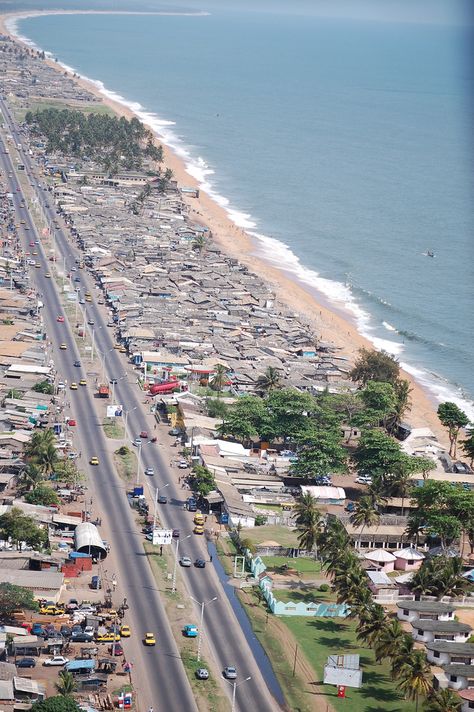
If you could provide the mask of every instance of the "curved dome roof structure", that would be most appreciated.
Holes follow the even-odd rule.
[[[94,558],[104,560],[107,556],[107,551],[104,545],[101,537],[96,526],[89,522],[82,522],[76,527],[74,535],[75,537],[75,547],[76,551],[89,554]]]

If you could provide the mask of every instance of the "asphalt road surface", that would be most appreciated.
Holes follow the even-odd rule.
[[[149,686],[148,695],[144,689],[141,694],[156,711],[195,710],[196,706],[147,560],[124,492],[123,483],[115,473],[89,388],[84,388],[70,394],[71,411],[78,423],[76,436],[85,459],[95,455],[100,458],[100,466],[89,468],[102,518],[107,517],[114,551],[121,551],[120,572],[121,587],[128,600],[135,632],[151,630],[158,634],[157,648],[141,650],[140,666],[144,667]],[[205,607],[204,633],[219,669],[235,664],[238,673],[235,708],[244,711],[258,708],[259,712],[273,712],[281,707],[272,696],[213,567],[208,565],[205,570],[192,568],[181,570],[189,595],[200,603],[217,599]],[[141,451],[142,468],[153,466],[154,477],[145,477],[142,469],[139,482],[154,489],[168,485],[163,492],[168,498],[168,505],[158,505],[161,523],[168,528],[179,528],[181,535],[179,555],[208,559],[205,538],[193,534],[192,514],[182,508],[188,492],[179,488],[159,445],[144,441]],[[101,309],[93,302],[85,305],[88,317],[94,320],[94,338],[96,348],[104,355],[107,377],[118,379],[115,389],[115,403],[121,404],[128,413],[128,431],[132,440],[146,427],[143,394],[127,378],[119,379],[124,373],[124,356],[113,349],[113,341]],[[38,255],[44,268],[30,270],[45,304],[43,313],[49,338],[53,343],[54,361],[63,379],[76,382],[84,375],[83,370],[73,367],[74,359],[79,358],[69,326],[56,322],[56,316],[63,313],[53,280],[43,277],[51,265]],[[37,186],[38,180],[34,179],[30,158],[21,150],[22,159],[35,187],[36,194],[50,225],[57,220],[50,195]],[[74,263],[74,257],[82,256],[60,229],[55,231],[57,247],[68,270]],[[80,270],[81,290],[96,293],[91,275]],[[0,104],[15,144],[22,143],[22,136],[16,132],[2,100]],[[10,183],[18,211],[21,194],[16,192],[17,181],[13,178]],[[10,169],[9,158],[1,150],[0,162],[7,175]],[[27,211],[23,217],[31,227],[25,240],[33,239],[34,229]],[[226,693],[232,694],[232,686],[223,682]],[[68,347],[65,352],[58,349],[63,341]]]

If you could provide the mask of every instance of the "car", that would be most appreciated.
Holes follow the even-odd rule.
[[[60,628],[60,632],[61,636],[65,638],[69,638],[71,636],[72,632],[72,631],[70,627],[71,626],[63,625]]]
[[[180,460],[178,464],[178,468],[180,469],[184,469],[188,468],[188,462],[185,460]]]
[[[69,659],[63,656],[54,656],[48,659],[47,659],[43,662],[43,666],[62,666],[66,665],[69,661]]]
[[[81,279],[80,281],[80,277],[77,276],[74,278],[74,282],[79,283],[80,283]]]
[[[76,382],[71,382],[70,386],[70,390],[77,390],[78,388],[78,386]]]
[[[74,642],[84,642],[82,643],[92,642],[94,639],[93,635],[87,634],[81,631],[76,633],[73,632],[71,636],[71,640]]]
[[[49,272],[44,274],[45,278],[49,279],[51,278],[51,274]]]
[[[112,632],[107,631],[107,632],[101,635],[96,636],[96,641],[99,642],[116,642],[120,640],[120,634]]]
[[[67,422],[68,425],[72,427],[75,427],[77,425],[77,421],[74,419],[68,419]]]
[[[25,657],[16,661],[16,664],[17,668],[33,668],[36,666],[36,662],[34,658],[29,657]]]
[[[206,564],[205,560],[200,558],[199,558],[195,560],[194,565],[195,568],[205,568]]]
[[[37,269],[41,268],[41,264],[38,262],[36,262],[35,267]]]
[[[209,671],[205,668],[198,668],[195,673],[197,679],[202,680],[207,680],[209,677]]]
[[[131,635],[131,631],[130,626],[126,625],[122,625],[120,629],[120,631],[121,637],[126,638],[130,637]]]
[[[45,631],[48,638],[53,637],[57,637],[58,633],[58,631],[55,627],[54,625],[50,624],[45,627]]]
[[[113,385],[117,385],[118,381],[116,378],[111,378],[110,380],[110,384]]]
[[[174,427],[168,431],[170,436],[178,436],[181,434],[181,430],[178,428]]]
[[[226,679],[231,680],[235,680],[237,677],[237,671],[235,667],[233,666],[226,666],[223,671],[223,675]]]
[[[98,466],[99,464],[99,458],[95,456],[92,456],[89,461],[89,464],[94,466]]]
[[[92,319],[88,319],[88,325],[92,325],[91,326],[95,324],[94,320]]]
[[[144,473],[145,471],[145,475],[152,476],[154,475],[154,468],[152,467],[146,467]]]
[[[75,366],[73,367],[81,367],[81,363],[80,360],[75,360],[73,365]]]
[[[137,437],[133,442],[133,444],[134,446],[139,447],[142,445],[142,441],[141,438]]]
[[[87,386],[87,381],[85,379],[81,379],[79,382],[79,385],[82,386]]]
[[[351,513],[355,511],[355,503],[351,501],[349,501],[345,507],[345,511]]]
[[[148,432],[146,430],[142,430],[140,433],[140,438],[145,439],[149,438],[148,437]]]
[[[200,525],[195,525],[193,532],[198,535],[203,535],[204,533],[204,526]]]
[[[191,567],[192,565],[192,563],[191,559],[187,556],[182,556],[181,558],[180,556],[179,562],[182,567]]]
[[[167,502],[167,497],[163,495],[160,495],[157,500],[159,504],[166,504]]]
[[[469,474],[470,470],[467,464],[466,464],[461,461],[457,461],[453,464],[453,468],[452,468],[454,473],[463,474]]]
[[[116,656],[121,656],[125,653],[120,643],[115,643],[108,647],[109,654]]]
[[[46,637],[46,632],[42,624],[40,623],[34,623],[31,629],[31,634],[40,637]]]
[[[72,460],[78,459],[79,458],[79,454],[75,452],[69,452],[67,456],[67,459]]]
[[[43,615],[60,615],[64,613],[64,609],[55,605],[46,605],[39,608],[39,613]]]
[[[64,320],[64,316],[58,315],[57,318],[57,322],[60,323],[64,323],[65,319]]]
[[[59,346],[60,350],[67,350],[67,344],[65,343],[61,343],[60,348]]]
[[[180,536],[180,530],[178,529],[173,529],[172,532],[172,537],[175,538],[179,538]]]
[[[184,637],[193,638],[194,638],[198,636],[198,630],[197,626],[192,624],[189,624],[184,626],[182,630]]]
[[[143,642],[145,646],[155,646],[156,642],[156,639],[154,634],[150,632],[147,632],[144,637],[144,638]]]
[[[372,477],[368,475],[361,475],[355,479],[355,482],[359,484],[364,484],[368,485],[372,484]]]
[[[80,300],[79,298],[79,303],[80,305],[84,305],[85,303],[85,301],[82,297]]]

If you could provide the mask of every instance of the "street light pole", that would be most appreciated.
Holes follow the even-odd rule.
[[[235,708],[236,696],[236,691],[237,687],[251,679],[251,676],[250,676],[238,683],[236,682],[233,683],[233,688],[232,701],[231,712],[235,712],[236,706]]]
[[[199,628],[198,643],[197,658],[197,662],[200,662],[202,642],[203,637],[204,633],[203,623],[204,615],[204,610],[205,606],[209,605],[213,602],[217,600],[217,595],[214,598],[206,602],[204,601],[200,603],[192,597],[190,597],[195,603],[201,607],[200,624]]]
[[[138,486],[139,482],[140,471],[141,457],[141,443],[138,447],[137,467],[137,472],[136,483]]]

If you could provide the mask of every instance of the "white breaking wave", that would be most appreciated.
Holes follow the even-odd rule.
[[[381,338],[375,335],[377,326],[373,324],[373,317],[357,303],[349,286],[340,282],[322,277],[317,272],[302,265],[299,257],[283,242],[255,231],[257,223],[250,214],[241,211],[231,204],[229,199],[217,192],[209,178],[216,173],[202,157],[194,157],[181,138],[169,127],[174,127],[177,123],[159,117],[156,113],[148,111],[139,102],[129,101],[119,94],[105,87],[103,82],[83,75],[64,63],[57,61],[68,72],[75,73],[95,85],[103,95],[131,110],[156,134],[159,139],[184,161],[186,172],[196,180],[200,189],[205,192],[220,206],[224,209],[235,225],[246,230],[248,235],[254,238],[257,247],[256,254],[273,266],[291,275],[304,286],[323,295],[336,309],[344,311],[355,324],[359,333],[374,345],[376,349],[386,351],[397,358],[404,350],[406,346],[402,342]],[[401,367],[426,389],[436,402],[452,401],[458,405],[474,424],[474,402],[466,397],[462,390],[437,375],[404,362],[400,362]],[[30,13],[32,14],[9,18],[6,24],[10,32],[23,42],[37,50],[43,51],[30,39],[19,34],[17,23],[23,18],[36,16],[44,13]],[[383,320],[381,324],[387,331],[398,333],[395,327]],[[193,15],[205,15],[210,13],[189,13]],[[52,52],[44,52],[49,57],[53,57]],[[155,13],[159,14],[186,14],[184,13]]]

